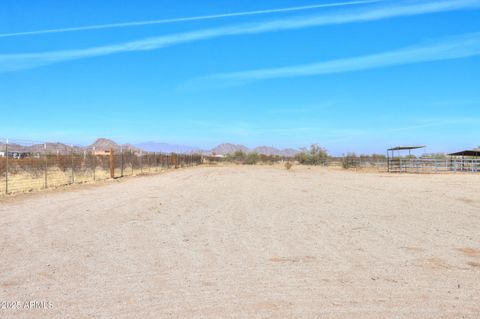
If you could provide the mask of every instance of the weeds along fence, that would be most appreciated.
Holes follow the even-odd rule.
[[[202,156],[197,154],[169,154],[146,152],[127,149],[96,150],[51,143],[43,143],[19,140],[0,141],[0,194],[6,194],[22,192],[27,192],[57,187],[71,184],[97,181],[126,176],[132,176],[160,172],[168,169],[199,165],[203,160]]]
[[[380,171],[387,171],[387,159],[379,158],[380,159],[375,158],[347,156],[342,157],[330,157],[326,160],[325,165],[331,167],[340,167],[346,169],[356,168],[363,169],[372,169]]]

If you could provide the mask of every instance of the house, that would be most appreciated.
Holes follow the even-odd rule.
[[[8,156],[9,158],[18,159],[27,158],[32,156],[33,155],[29,152],[19,151],[8,151]],[[0,151],[0,157],[6,157],[6,152],[4,151]]]
[[[110,156],[111,151],[109,150],[96,150],[92,153],[96,156]]]

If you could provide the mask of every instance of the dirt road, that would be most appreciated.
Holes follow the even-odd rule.
[[[239,167],[204,167],[181,170],[160,175],[134,178],[99,186],[89,186],[61,192],[48,192],[0,201],[0,318],[351,318],[480,318],[480,175],[396,175],[335,171],[318,168],[294,167],[291,172],[276,166]]]

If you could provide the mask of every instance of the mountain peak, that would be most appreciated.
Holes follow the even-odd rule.
[[[90,148],[96,147],[94,148],[98,151],[113,149],[116,150],[120,148],[120,147],[117,143],[110,139],[104,138],[98,138],[94,143],[90,145]]]
[[[223,155],[238,152],[236,151],[248,152],[249,150],[246,146],[238,144],[226,143],[224,143],[217,146],[211,150],[211,153],[214,154],[219,155]]]

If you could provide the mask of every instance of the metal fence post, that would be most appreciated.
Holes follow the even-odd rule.
[[[48,187],[48,182],[47,178],[48,174],[48,167],[47,150],[47,146],[45,142],[44,145],[44,188],[47,189]]]
[[[124,159],[123,148],[121,148],[121,177],[125,176],[124,175]]]
[[[114,165],[113,148],[110,148],[110,156],[109,160],[110,172],[110,178],[114,179],[113,178],[115,177],[114,170],[115,169]]]
[[[95,147],[94,145],[92,149],[93,163],[93,181],[95,181],[96,177],[95,175],[96,171],[96,160]]]
[[[5,147],[6,155],[6,161],[5,182],[5,191],[7,195],[8,193],[8,179],[9,167],[9,163],[8,159],[9,157],[8,148],[8,144],[9,142],[7,138],[6,141]]]
[[[71,182],[73,185],[74,181],[74,154],[73,143],[71,146]]]
[[[148,153],[147,154],[147,157],[148,169],[149,174],[151,171],[151,159]]]

